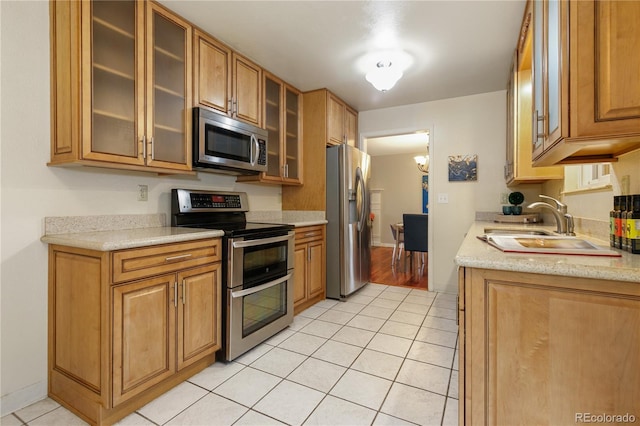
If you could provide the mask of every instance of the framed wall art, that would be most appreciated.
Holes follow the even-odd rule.
[[[477,155],[457,155],[448,157],[448,171],[449,181],[477,181]]]

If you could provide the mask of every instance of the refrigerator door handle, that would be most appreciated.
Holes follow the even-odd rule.
[[[357,229],[359,233],[365,228],[366,222],[366,194],[364,181],[361,169],[358,167],[356,170],[356,204],[359,208],[358,215]],[[358,205],[358,201],[361,203]]]

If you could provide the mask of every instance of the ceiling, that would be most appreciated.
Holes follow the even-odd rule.
[[[159,0],[167,7],[302,91],[327,88],[359,111],[363,111],[502,90],[506,87],[509,67],[525,6],[526,0],[406,1],[251,1]],[[400,50],[409,55],[411,62],[400,81],[388,92],[379,92],[365,80],[366,67],[373,67],[381,58],[376,54],[390,50]]]

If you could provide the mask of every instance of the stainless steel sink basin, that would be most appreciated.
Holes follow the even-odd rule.
[[[596,245],[583,239],[572,236],[561,236],[549,231],[544,230],[520,229],[508,229],[502,228],[496,229],[486,228],[484,236],[477,237],[504,252],[527,253],[554,254],[586,255],[601,256],[610,256],[621,257],[619,253]]]
[[[551,231],[540,229],[502,228],[485,228],[484,233],[488,235],[558,235]]]

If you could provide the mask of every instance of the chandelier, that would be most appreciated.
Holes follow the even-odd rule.
[[[418,169],[424,174],[428,174],[429,172],[428,167],[429,169],[429,150],[427,145],[427,150],[425,155],[419,156],[415,156],[414,159],[416,161]]]

